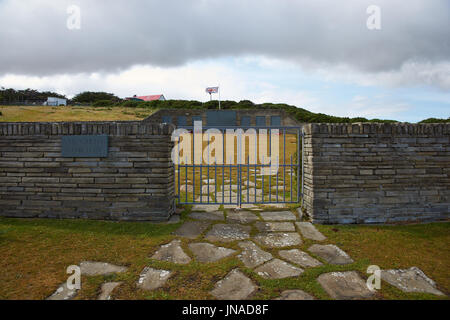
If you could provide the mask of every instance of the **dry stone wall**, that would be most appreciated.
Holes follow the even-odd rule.
[[[434,221],[448,219],[450,210],[450,124],[381,124],[363,123],[361,124],[309,124],[304,126],[305,137],[304,144],[305,173],[304,178],[304,207],[315,223],[389,223],[409,221]]]
[[[170,159],[172,147],[171,134],[173,130],[173,125],[135,122],[72,122],[70,123],[0,123],[0,215],[10,217],[80,218],[122,220],[167,220],[174,211],[174,167]],[[108,135],[109,145],[108,157],[102,158],[71,158],[61,157],[61,141],[63,135],[103,135]]]

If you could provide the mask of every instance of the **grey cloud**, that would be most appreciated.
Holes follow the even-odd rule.
[[[163,0],[142,1],[98,0],[61,1],[41,0],[0,0],[0,74],[12,73],[16,74],[39,75],[104,71],[115,72],[137,64],[148,64],[160,66],[177,66],[193,60],[230,56],[259,55],[292,61],[309,68],[343,65],[364,73],[385,72],[401,69],[404,64],[412,61],[427,64],[444,63],[450,61],[450,3],[446,0],[423,1],[383,0],[300,1],[286,0],[229,0],[225,1]],[[382,30],[372,32],[366,28],[366,8],[372,4],[380,5],[382,12]],[[70,30],[66,29],[67,7],[73,4],[80,5],[82,22],[81,30]]]

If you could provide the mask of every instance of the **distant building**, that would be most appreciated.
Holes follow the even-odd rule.
[[[161,95],[155,95],[139,96],[135,95],[132,97],[125,98],[125,100],[140,101],[158,101],[156,100],[162,101],[166,101],[166,100],[163,94],[159,94]]]
[[[48,97],[46,102],[44,102],[44,105],[51,106],[58,106],[62,105],[67,106],[67,99],[61,98],[52,97]]]

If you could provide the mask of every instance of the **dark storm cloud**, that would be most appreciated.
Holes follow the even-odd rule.
[[[405,62],[432,63],[448,63],[450,58],[450,2],[446,0],[420,1],[387,0],[379,1],[352,0],[308,1],[278,0],[197,0],[154,0],[150,1],[130,0],[126,1],[112,0],[49,1],[45,0],[0,0],[0,75],[8,73],[32,75],[41,75],[104,71],[113,72],[138,64],[148,64],[160,66],[175,66],[199,59],[229,56],[260,55],[294,61],[307,68],[331,65],[348,66],[360,72],[376,72],[400,69]],[[371,3],[381,7],[382,30],[371,31],[366,28],[367,15],[366,9]],[[73,4],[81,7],[81,30],[67,30],[67,7]]]

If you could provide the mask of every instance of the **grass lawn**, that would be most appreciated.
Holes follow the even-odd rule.
[[[317,226],[328,238],[327,243],[334,243],[349,253],[356,263],[344,266],[324,266],[307,269],[300,277],[280,280],[265,280],[251,270],[244,267],[240,260],[233,256],[215,263],[203,264],[195,261],[183,266],[148,259],[159,246],[175,238],[170,233],[179,227],[182,223],[172,225],[147,223],[36,219],[14,219],[0,218],[0,288],[0,299],[43,299],[53,293],[59,285],[67,279],[66,267],[85,260],[100,261],[129,266],[128,271],[122,274],[82,278],[82,289],[76,299],[95,299],[99,292],[99,286],[105,281],[119,280],[125,282],[114,293],[115,299],[212,299],[208,293],[217,281],[224,277],[231,269],[238,267],[261,286],[254,299],[269,299],[277,297],[281,291],[288,289],[302,289],[320,299],[330,299],[315,279],[322,273],[341,270],[357,270],[363,278],[369,277],[365,272],[368,265],[376,264],[383,268],[406,268],[417,266],[438,283],[438,288],[448,294],[450,290],[450,223],[397,226]],[[164,287],[152,292],[137,290],[135,284],[144,266],[172,269],[174,273]],[[406,294],[382,281],[382,288],[374,299],[439,299],[435,296],[424,294]],[[199,240],[182,240],[183,249],[192,256],[186,244]],[[300,248],[305,251],[313,243],[307,240]],[[224,246],[239,249],[236,242]],[[277,250],[265,249],[277,257]],[[187,209],[181,220],[186,220]]]
[[[0,106],[0,122],[51,122],[74,121],[115,121],[138,120],[142,120],[156,111],[152,109],[115,107],[96,107],[74,106]]]

